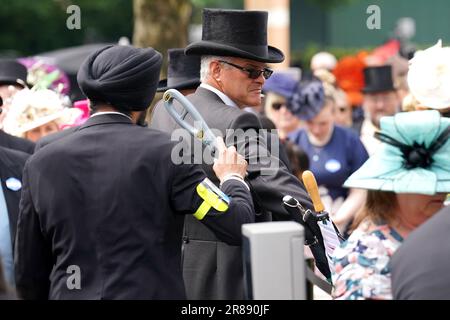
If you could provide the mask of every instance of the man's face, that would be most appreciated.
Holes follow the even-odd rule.
[[[365,94],[363,103],[364,109],[369,115],[370,119],[375,126],[379,128],[380,122],[380,118],[384,116],[391,116],[399,111],[400,101],[398,96],[395,91],[384,91],[386,92],[373,93]]]
[[[249,77],[249,73],[238,68],[224,63],[218,63],[218,67],[214,68],[214,73],[213,75],[222,92],[235,102],[240,108],[245,107],[255,107],[261,105],[261,93],[262,87],[265,82],[265,79],[261,73],[256,79],[252,79]],[[242,58],[230,57],[226,60],[238,66],[250,69],[262,70],[266,67],[265,63],[244,59]]]

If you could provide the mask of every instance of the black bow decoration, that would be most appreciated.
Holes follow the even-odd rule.
[[[381,132],[375,132],[375,137],[381,141],[396,147],[399,148],[403,155],[404,160],[404,165],[406,169],[412,169],[418,167],[424,168],[428,168],[432,164],[433,160],[433,156],[436,151],[444,145],[450,135],[450,125],[441,134],[428,148],[422,143],[420,144],[415,141],[412,145],[408,145],[401,142],[393,138],[388,135]]]

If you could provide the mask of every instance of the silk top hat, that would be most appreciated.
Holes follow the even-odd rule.
[[[167,79],[164,79],[159,82],[157,92],[162,92],[171,89],[183,90],[186,89],[196,89],[200,84],[200,56],[186,56],[184,53],[184,49],[168,49],[168,74]]]
[[[20,63],[14,60],[0,60],[0,85],[19,85],[25,88],[26,87],[27,71],[26,67]]]
[[[396,90],[393,84],[392,73],[392,68],[389,64],[384,66],[368,67],[367,66],[364,70],[365,87],[362,90],[363,93],[372,93]]]
[[[268,12],[262,11],[228,10],[220,9],[203,9],[202,40],[191,44],[185,50],[185,55],[206,55],[229,56],[239,57],[256,61],[271,63],[278,63],[284,61],[284,55],[279,49],[267,45],[267,26]]]

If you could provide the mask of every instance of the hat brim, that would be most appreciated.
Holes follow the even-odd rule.
[[[364,87],[362,90],[363,93],[373,93],[389,91],[394,91],[396,90],[394,86],[388,86],[386,87]]]
[[[78,117],[83,113],[80,109],[72,108],[66,108],[61,111],[39,118],[32,122],[19,126],[15,130],[15,132],[10,133],[19,136],[24,137],[27,132],[34,129],[51,122],[56,121],[58,125],[69,123],[74,121]]]
[[[181,82],[176,84],[177,85],[169,86],[167,84],[167,79],[160,80],[158,85],[157,92],[163,92],[170,89],[182,90],[191,89],[196,89],[201,83],[200,78],[190,80]]]
[[[186,55],[209,55],[226,56],[230,56],[242,58],[256,61],[260,62],[273,63],[278,63],[283,62],[285,58],[283,53],[278,49],[272,46],[268,46],[268,52],[267,56],[259,56],[254,54],[247,51],[242,50],[232,46],[216,42],[210,41],[203,41],[196,42],[186,47],[185,52]]]
[[[22,88],[26,88],[27,86],[27,84],[20,79],[14,78],[0,78],[0,85],[18,85],[22,87]],[[21,81],[18,81],[19,80]]]

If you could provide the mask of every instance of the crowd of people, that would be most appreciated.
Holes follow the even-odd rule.
[[[305,251],[315,262],[316,274],[331,284],[333,299],[385,299],[450,298],[450,284],[432,278],[450,267],[447,246],[437,251],[432,244],[444,243],[448,225],[448,208],[443,208],[450,189],[450,90],[450,48],[439,44],[417,53],[409,62],[397,52],[381,56],[382,48],[338,59],[328,52],[318,52],[311,61],[310,74],[295,69],[274,71],[270,66],[284,61],[284,53],[267,43],[267,12],[259,11],[203,9],[202,41],[168,51],[167,79],[159,80],[163,55],[152,48],[137,48],[127,45],[109,45],[91,54],[79,69],[77,81],[87,100],[71,103],[66,96],[68,88],[62,71],[31,59],[0,60],[0,182],[0,298],[43,299],[246,299],[247,292],[242,251],[241,224],[293,220],[305,227]],[[191,137],[182,140],[182,149],[171,136],[180,126],[165,109],[164,101],[154,101],[155,93],[177,88],[196,108],[210,128],[221,134],[216,143],[216,158],[213,164],[198,158]],[[314,172],[322,200],[336,230],[344,239],[331,256],[327,256],[319,221],[290,214],[281,204],[285,194],[294,197],[304,208],[315,210],[300,178],[306,169]],[[68,286],[72,266],[78,267],[81,285]],[[194,119],[187,113],[182,119],[195,127]],[[174,158],[195,160],[178,163]],[[250,131],[267,133],[249,136]]]

